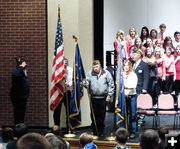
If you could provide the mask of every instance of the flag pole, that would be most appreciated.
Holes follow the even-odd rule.
[[[67,108],[66,106],[67,110],[66,108],[67,112],[67,116],[68,124],[68,134],[65,134],[64,137],[68,138],[72,138],[76,137],[76,135],[72,133],[71,134],[70,125],[69,111],[69,104],[68,95],[67,91],[65,92],[66,98],[66,102]],[[67,69],[67,68],[66,67],[66,69]]]
[[[98,139],[98,131],[95,117],[93,108],[92,104],[91,97],[89,90],[89,88],[87,88],[88,96],[89,98],[90,108],[92,115],[95,127],[95,128],[97,135],[96,137],[93,133],[92,136],[93,134],[93,138],[94,140]]]

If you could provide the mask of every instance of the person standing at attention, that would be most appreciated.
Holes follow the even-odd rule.
[[[99,60],[94,60],[92,70],[89,71],[86,76],[87,82],[86,81],[85,87],[89,89],[89,92],[91,96],[91,99],[90,99],[92,103],[93,112],[91,110],[91,115],[92,125],[91,123],[93,133],[97,134],[96,133],[96,127],[97,125],[97,128],[99,136],[101,136],[103,135],[103,131],[105,126],[104,123],[106,112],[106,102],[109,102],[114,92],[114,82],[112,77],[110,73],[102,68]],[[96,126],[93,118],[93,114],[94,114],[96,123]]]
[[[14,123],[16,124],[20,123],[24,123],[25,114],[26,110],[26,106],[27,100],[29,96],[29,87],[30,89],[29,81],[27,73],[27,68],[26,70],[27,65],[24,57],[18,57],[17,59],[16,57],[17,67],[13,70],[12,75],[12,85],[10,93],[11,101],[13,106],[14,114]]]

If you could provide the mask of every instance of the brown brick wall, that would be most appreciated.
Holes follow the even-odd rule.
[[[11,85],[11,73],[14,68],[16,64],[14,58],[17,56],[27,56],[28,73],[30,81],[31,86],[30,91],[30,96],[27,105],[27,110],[26,114],[25,123],[30,126],[48,126],[48,111],[47,74],[47,33],[46,28],[47,28],[46,7],[47,3],[46,0],[0,0],[0,125],[13,125],[13,112],[12,105],[10,101],[9,93]]]

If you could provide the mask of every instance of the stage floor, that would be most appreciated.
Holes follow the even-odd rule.
[[[99,138],[100,142],[102,139],[102,141],[106,140],[106,136],[107,138],[112,132],[114,135],[115,131],[115,128],[113,127],[114,123],[114,113],[112,112],[107,112],[106,115],[105,123],[104,136]],[[180,130],[176,129],[176,130],[173,129],[174,117],[174,115],[164,115],[162,116],[161,114],[160,119],[160,126],[158,126],[158,128],[162,127],[166,127],[168,128],[170,133],[171,133],[175,132],[180,131]],[[144,123],[142,123],[142,124],[138,131],[137,132],[137,136],[135,139],[131,139],[127,141],[129,142],[132,143],[138,143],[139,141],[139,134],[145,130],[146,129],[151,129],[152,127],[153,117],[151,116],[146,116],[144,119]],[[73,134],[74,133],[76,134],[76,138],[79,138],[80,134],[84,133],[82,132],[86,132],[90,133],[91,131],[91,129],[89,128],[85,129],[80,129],[74,130]]]

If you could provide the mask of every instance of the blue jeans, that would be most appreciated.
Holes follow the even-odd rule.
[[[128,123],[129,121],[128,125],[128,127],[130,134],[131,135],[136,135],[136,117],[137,105],[137,101],[136,103],[137,99],[137,96],[135,95],[131,96],[126,97],[126,101],[127,111],[128,115],[127,113],[127,118],[129,118]]]

